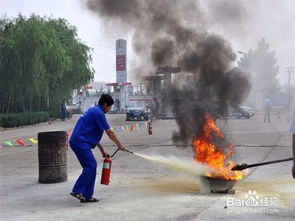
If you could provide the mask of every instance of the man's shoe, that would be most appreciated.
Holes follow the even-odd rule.
[[[85,199],[85,201],[81,200],[80,201],[81,203],[94,202],[99,202],[99,200],[95,198],[94,199],[93,197],[89,199]]]
[[[82,201],[85,202],[86,200],[86,198],[81,194],[76,193],[72,192],[71,194],[70,192],[70,195],[80,200],[81,203]]]

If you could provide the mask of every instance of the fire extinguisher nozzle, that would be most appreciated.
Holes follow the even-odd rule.
[[[125,151],[131,154],[135,154],[134,153],[126,149]]]

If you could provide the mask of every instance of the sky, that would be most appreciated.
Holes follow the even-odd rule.
[[[207,27],[209,32],[213,32],[222,36],[231,43],[234,51],[242,51],[246,52],[250,49],[256,49],[258,40],[264,37],[270,45],[270,50],[275,51],[280,70],[278,76],[282,84],[287,83],[287,76],[286,67],[291,66],[295,66],[295,0],[234,0],[241,5],[239,13],[241,14],[241,20],[232,20],[228,14],[220,15],[220,11],[215,11],[216,2],[221,2],[225,0],[201,0],[204,10],[209,12],[207,18]],[[29,16],[33,13],[42,16],[49,16],[55,18],[60,17],[64,18],[72,25],[76,26],[78,30],[78,35],[82,42],[93,48],[92,56],[93,60],[92,66],[95,71],[95,81],[115,82],[115,43],[116,39],[122,38],[127,40],[127,58],[128,66],[132,65],[132,60],[135,55],[132,49],[131,35],[127,30],[124,34],[108,33],[104,27],[103,22],[99,17],[88,10],[82,0],[0,0],[0,16],[15,17],[20,13],[25,16]],[[226,16],[222,23],[216,17],[218,13],[219,16]],[[292,82],[295,82],[295,72],[292,77]],[[243,55],[237,54],[238,59]]]

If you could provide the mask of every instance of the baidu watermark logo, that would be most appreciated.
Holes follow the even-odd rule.
[[[250,190],[246,193],[245,193],[243,198],[239,199],[232,197],[227,197],[227,214],[233,214],[252,213],[274,213],[279,212],[278,206],[279,197],[276,195],[260,196],[257,192],[256,190]]]

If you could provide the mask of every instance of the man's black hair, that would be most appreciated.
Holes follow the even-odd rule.
[[[107,106],[113,105],[114,104],[114,100],[113,99],[110,95],[106,94],[102,94],[100,98],[98,103],[100,104],[98,105],[104,105],[106,102]]]

